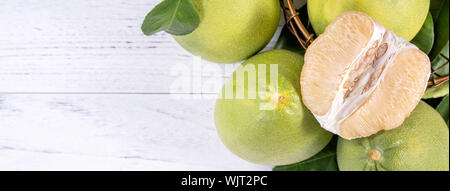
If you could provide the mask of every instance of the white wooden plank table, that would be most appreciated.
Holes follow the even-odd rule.
[[[170,94],[178,91],[174,85],[180,78],[179,69],[195,70],[191,67],[195,58],[179,46],[170,35],[159,33],[153,36],[144,36],[140,30],[141,23],[146,14],[157,4],[159,0],[23,0],[1,0],[0,5],[0,170],[270,170],[271,166],[255,165],[240,159],[227,150],[220,141],[215,130],[213,117],[215,100],[210,96],[218,92],[222,83],[229,75],[224,66],[203,61],[202,65],[210,68],[192,72],[193,76],[203,76],[203,92],[210,97],[185,97],[193,94]],[[189,93],[190,88],[178,90],[182,93]],[[266,50],[275,44],[273,39]],[[210,72],[212,68],[222,72]],[[205,81],[214,83],[204,85]]]

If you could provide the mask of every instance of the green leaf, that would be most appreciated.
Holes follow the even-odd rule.
[[[449,41],[447,41],[445,45],[442,49],[439,55],[431,62],[432,68],[434,70],[438,69],[440,67],[448,62],[447,58],[449,58]],[[448,64],[442,68],[438,71],[437,70],[436,74],[441,76],[448,75],[449,73],[449,66]],[[443,56],[447,57],[445,58]]]
[[[335,136],[332,141],[321,151],[317,154],[310,158],[304,161],[297,163],[289,165],[279,166],[274,167],[272,171],[338,171],[338,168],[336,158],[336,153],[337,139]]]
[[[449,92],[449,83],[448,81],[434,88],[426,90],[422,99],[428,99],[439,98],[444,96],[448,94]]]
[[[449,61],[443,57],[449,57],[449,0],[445,0],[440,11],[434,26],[435,34],[435,41],[432,50],[429,55],[431,61],[431,64],[434,71],[444,64]],[[449,66],[447,65],[435,73],[432,77],[444,76],[449,74]],[[435,88],[439,88],[441,85]]]
[[[143,23],[141,28],[145,35],[151,35],[161,31],[164,31],[170,34],[175,35],[185,35],[190,33],[195,30],[198,26],[200,22],[200,18],[191,1],[192,0],[164,0],[159,4],[153,8],[153,9],[146,17]]]
[[[420,31],[419,32],[411,42],[411,43],[415,44],[418,48],[427,54],[430,52],[433,46],[434,40],[434,25],[431,13],[428,13],[428,15]]]
[[[437,110],[441,115],[443,117],[447,124],[448,127],[449,125],[449,95],[447,95],[441,102],[437,107]]]
[[[430,3],[430,11],[433,17],[433,22],[436,22],[442,8],[444,6],[445,0],[431,0]]]
[[[429,55],[431,60],[434,60],[442,51],[444,47],[448,44],[449,38],[449,0],[445,0],[445,4],[443,6],[441,11],[440,12],[434,27],[435,35],[435,41],[432,50]],[[446,55],[448,55],[448,51],[447,50]]]

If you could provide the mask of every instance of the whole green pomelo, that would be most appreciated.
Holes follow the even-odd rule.
[[[422,100],[401,126],[392,130],[383,131],[366,138],[351,140],[339,139],[337,150],[337,158],[339,169],[343,171],[359,171],[363,170],[394,171],[449,171],[449,131],[447,125],[438,112],[424,102]]]
[[[333,21],[342,13],[350,11],[356,11],[363,12],[382,24],[382,25],[396,34],[408,40],[411,41],[420,30],[428,14],[430,2],[429,0],[308,0],[307,6],[309,19],[317,35],[323,33],[327,25]]]
[[[192,2],[200,17],[200,23],[197,29],[188,35],[178,36],[174,36],[175,39],[181,46],[194,55],[201,56],[203,59],[219,63],[231,63],[243,60],[254,54],[266,46],[273,36],[277,28],[280,17],[280,6],[278,0],[193,0]]]
[[[272,50],[252,57],[240,66],[234,73],[234,77],[228,80],[222,90],[222,97],[217,100],[215,111],[215,123],[219,136],[228,149],[241,158],[254,163],[272,165],[284,165],[299,162],[309,158],[324,148],[332,138],[332,134],[322,129],[312,114],[303,104],[301,100],[299,77],[303,61],[303,56],[286,50]],[[272,84],[269,82],[272,74]]]

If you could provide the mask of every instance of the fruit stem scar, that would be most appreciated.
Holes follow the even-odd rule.
[[[369,154],[370,159],[374,161],[379,161],[381,159],[381,155],[380,151],[376,150],[378,149],[374,149],[370,151]]]
[[[277,103],[284,100],[286,98],[284,96],[279,93],[275,93],[272,97],[272,101],[273,101]]]

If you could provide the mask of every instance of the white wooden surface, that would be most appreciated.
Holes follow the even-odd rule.
[[[169,35],[162,33],[149,37],[143,35],[140,30],[141,23],[147,12],[157,4],[158,0],[0,0],[0,170],[270,170],[272,167],[252,164],[240,159],[227,150],[217,136],[214,125],[213,114],[215,100],[210,98],[178,99],[169,93],[175,81],[180,78],[176,71],[184,67],[188,69],[195,58],[180,47]],[[214,81],[213,85],[207,86],[204,92],[211,93],[217,92],[228,73],[197,72],[193,75],[203,75],[207,82]],[[224,68],[224,65],[216,65],[203,61],[203,66]],[[274,45],[272,41],[266,49]]]

